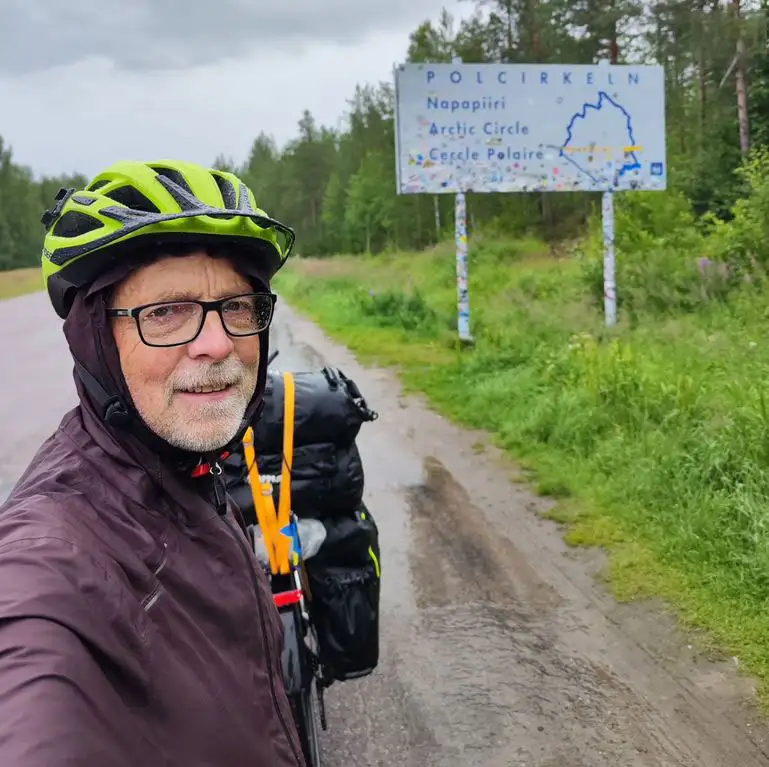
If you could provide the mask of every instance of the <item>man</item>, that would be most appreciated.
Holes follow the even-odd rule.
[[[236,176],[182,162],[143,163],[119,162],[100,174],[83,191],[58,194],[56,207],[44,215],[43,274],[73,356],[79,403],[39,451],[0,512],[0,758],[3,767],[280,767],[304,765],[282,679],[280,622],[267,583],[247,543],[239,514],[227,505],[220,464],[258,412],[266,379],[269,329],[275,300],[268,285],[293,248],[293,232],[258,209],[252,194]]]

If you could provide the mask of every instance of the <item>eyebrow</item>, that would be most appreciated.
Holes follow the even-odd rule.
[[[151,299],[142,301],[141,305],[153,303],[191,301],[202,300],[199,292],[189,290],[185,291],[183,290],[173,289],[162,292]],[[252,288],[240,289],[233,288],[219,293],[212,300],[217,300],[248,293],[254,292]]]
[[[184,291],[185,290],[171,289],[163,292],[155,296],[149,301],[144,301],[143,303],[170,301],[175,301],[200,300],[200,294],[190,290]]]

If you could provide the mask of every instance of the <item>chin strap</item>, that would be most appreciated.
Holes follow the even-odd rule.
[[[131,425],[133,419],[123,398],[119,395],[109,394],[102,385],[85,367],[79,360],[73,359],[76,372],[86,389],[90,397],[96,406],[100,417],[106,423],[117,428],[126,429]]]
[[[74,359],[75,371],[83,384],[101,420],[110,427],[130,434],[177,468],[190,471],[200,462],[200,457],[177,450],[151,431],[120,394],[110,394],[101,383],[79,360]]]

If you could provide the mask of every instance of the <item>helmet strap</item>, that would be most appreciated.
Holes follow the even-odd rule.
[[[98,414],[105,423],[116,428],[124,429],[129,426],[132,419],[128,408],[123,398],[117,394],[109,394],[102,385],[85,367],[80,361],[75,358],[74,363],[77,374],[83,383],[90,397],[98,410]]]
[[[200,460],[200,456],[195,456],[174,448],[148,429],[133,408],[121,394],[109,393],[103,385],[80,361],[75,358],[75,370],[83,385],[102,422],[112,428],[132,435],[161,456],[171,460],[176,467],[184,470],[197,464]]]

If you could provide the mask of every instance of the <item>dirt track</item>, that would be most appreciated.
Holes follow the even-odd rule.
[[[699,659],[662,610],[650,605],[618,606],[594,580],[601,556],[565,548],[557,527],[539,516],[547,504],[509,481],[514,468],[494,448],[476,449],[485,437],[457,429],[413,398],[403,397],[391,373],[361,367],[346,350],[328,341],[318,329],[282,307],[273,341],[282,353],[274,365],[295,370],[336,364],[356,381],[381,420],[363,427],[360,442],[366,468],[368,505],[378,521],[382,538],[383,586],[382,663],[377,673],[368,679],[334,686],[329,694],[329,731],[323,735],[328,766],[397,765],[401,767],[634,767],[638,766],[751,767],[769,764],[769,727],[755,719],[749,704],[753,685],[737,676],[732,659],[716,663]],[[4,432],[0,454],[0,498],[74,399],[70,364],[59,325],[41,294],[0,303],[0,323],[4,352],[0,417]]]

